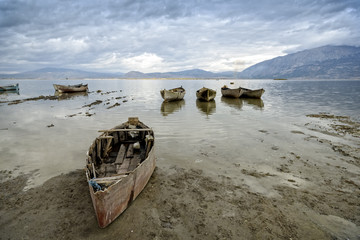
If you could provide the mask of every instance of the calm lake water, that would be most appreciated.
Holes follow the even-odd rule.
[[[213,176],[222,175],[230,176],[235,182],[240,169],[233,166],[240,166],[244,169],[256,169],[260,171],[273,172],[283,156],[292,152],[307,157],[322,159],[329,151],[304,140],[304,134],[294,134],[300,132],[306,134],[310,131],[304,126],[312,120],[306,114],[326,113],[349,116],[354,120],[360,120],[360,81],[312,81],[238,80],[71,80],[65,81],[39,80],[20,80],[20,94],[0,94],[0,102],[44,96],[55,95],[52,83],[65,84],[88,83],[90,92],[86,95],[62,96],[57,99],[27,101],[17,104],[0,103],[0,170],[11,170],[14,174],[25,173],[33,173],[28,187],[37,185],[54,176],[84,167],[86,153],[93,139],[100,134],[98,130],[110,128],[125,121],[131,116],[136,116],[155,131],[157,166],[166,169],[175,167],[203,169],[205,173]],[[261,100],[241,99],[228,99],[221,97],[220,88],[224,85],[236,87],[240,86],[253,89],[264,88],[265,92]],[[161,89],[177,87],[182,85],[187,92],[183,101],[164,104],[159,92]],[[206,103],[197,101],[195,91],[204,86],[217,90],[217,95],[214,102]],[[11,80],[1,80],[0,85],[11,84]],[[267,191],[259,185],[257,191]],[[88,106],[98,100],[99,104]]]

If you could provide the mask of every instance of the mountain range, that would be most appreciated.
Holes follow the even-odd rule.
[[[216,73],[199,69],[195,69],[176,72],[164,72],[144,73],[136,71],[131,71],[127,73],[102,73],[60,68],[45,68],[32,71],[15,74],[0,74],[0,78],[31,79],[59,79],[106,78],[133,78],[137,79],[152,78],[198,78],[202,79],[223,78],[269,79],[279,78],[290,79],[360,79],[360,47],[346,46],[324,46],[294,53],[264,61],[256,64],[240,72],[220,72]]]

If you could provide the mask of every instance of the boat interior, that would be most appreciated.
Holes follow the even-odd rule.
[[[100,130],[104,133],[95,139],[89,150],[88,157],[88,163],[87,167],[90,174],[89,178],[104,178],[125,175],[131,173],[140,164],[146,159],[153,145],[154,139],[153,131],[145,125],[136,119],[128,122],[109,130]]]

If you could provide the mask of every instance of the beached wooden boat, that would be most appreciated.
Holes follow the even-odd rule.
[[[88,90],[88,85],[86,84],[68,85],[63,85],[53,84],[55,90],[61,93],[65,93],[80,92],[87,92]]]
[[[161,95],[165,102],[166,101],[171,101],[182,100],[184,97],[186,92],[184,88],[181,86],[182,87],[175,88],[168,90],[164,89],[160,91]]]
[[[209,101],[213,100],[216,96],[216,91],[208,88],[202,87],[204,88],[202,88],[198,90],[197,90],[196,94],[197,98],[198,99],[202,101]]]
[[[240,88],[238,88],[232,89],[228,88],[225,84],[221,89],[222,96],[225,97],[239,98],[244,92],[244,90],[243,90]]]
[[[10,85],[0,86],[0,91],[11,91],[15,92],[19,91],[19,85],[18,83],[16,84]]]
[[[242,95],[241,96],[241,97],[256,98],[261,98],[261,97],[265,91],[265,90],[261,88],[262,89],[259,89],[253,90],[240,87],[240,89],[242,89],[244,91]]]
[[[86,175],[93,204],[96,214],[99,226],[104,228],[117,218],[141,192],[148,182],[155,168],[154,141],[154,135],[153,130],[137,119],[139,118],[129,118],[128,121],[109,130],[99,130],[103,133],[93,141],[87,154]]]

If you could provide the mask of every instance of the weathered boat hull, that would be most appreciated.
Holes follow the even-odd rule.
[[[241,88],[231,89],[226,87],[222,87],[224,88],[221,88],[221,92],[223,97],[226,97],[237,98],[241,97],[244,92]]]
[[[208,88],[202,87],[204,88],[202,88],[198,90],[197,89],[196,95],[198,100],[203,101],[209,101],[213,100],[216,96],[216,91]]]
[[[102,130],[103,134],[96,138],[90,147],[87,156],[86,174],[93,205],[96,215],[98,221],[99,227],[103,228],[107,226],[112,222],[134,201],[144,188],[148,182],[156,166],[156,161],[154,151],[154,144],[153,131],[144,124],[136,119],[137,123],[131,127],[129,121],[110,130]],[[139,142],[139,149],[135,151],[134,142]],[[124,146],[124,151],[121,150]]]
[[[159,92],[164,100],[165,101],[173,101],[182,100],[184,97],[186,92],[184,88],[180,87],[178,88],[176,88],[168,90],[164,89]]]
[[[2,86],[0,86],[0,92],[3,91],[7,91],[18,92],[19,90],[19,85],[17,82],[17,84]]]
[[[265,91],[264,89],[259,89],[253,90],[244,88],[240,88],[244,91],[242,95],[241,96],[241,97],[250,98],[261,98],[261,97]]]
[[[87,92],[88,90],[88,86],[87,84],[83,85],[84,84],[72,85],[63,85],[53,84],[55,90],[61,93],[65,93],[80,92]]]
[[[148,158],[140,164],[136,170],[125,177],[119,179],[119,182],[112,185],[108,188],[103,191],[99,191],[95,192],[92,186],[88,184],[94,208],[98,222],[99,227],[104,228],[116,219],[121,213],[125,211],[132,201],[134,201],[144,188],[147,184],[155,168],[156,164],[156,159],[154,153],[154,148],[149,152]],[[89,173],[86,174],[88,182],[90,181]]]

